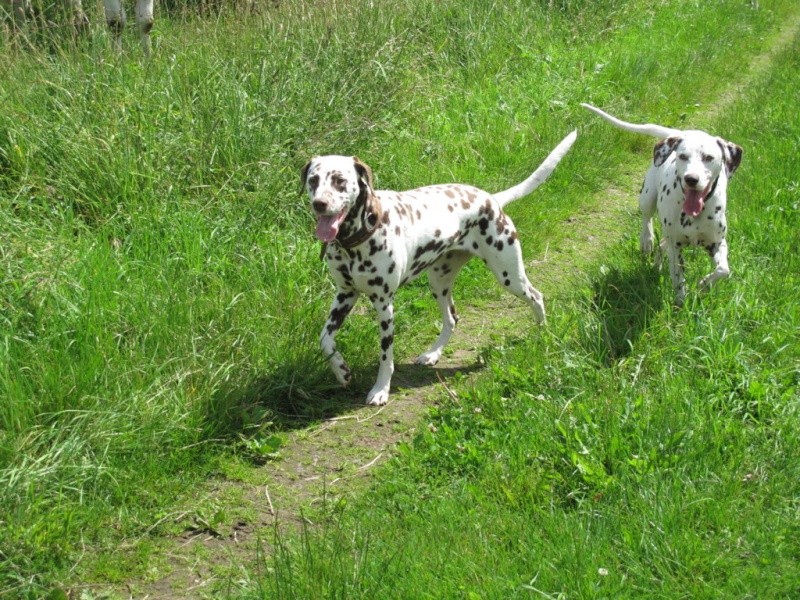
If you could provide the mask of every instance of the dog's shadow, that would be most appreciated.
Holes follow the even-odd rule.
[[[603,267],[599,276],[592,283],[591,309],[594,313],[602,335],[591,334],[589,342],[601,364],[610,365],[619,359],[629,355],[635,342],[647,328],[650,320],[665,307],[664,294],[661,285],[661,276],[656,268],[642,260],[635,263],[629,268]]]
[[[289,431],[305,429],[321,421],[357,411],[374,409],[365,404],[366,395],[374,382],[378,364],[366,364],[353,370],[353,381],[346,389],[337,383],[327,366],[316,356],[299,356],[275,366],[269,372],[240,377],[237,381],[230,381],[210,398],[205,409],[205,421],[211,436],[226,439],[249,436],[260,431]],[[451,378],[458,373],[467,374],[482,367],[476,356],[472,364],[432,367],[415,364],[411,361],[398,363],[392,382],[391,394],[427,387]]]
[[[304,355],[290,358],[264,371],[242,375],[229,381],[210,398],[205,413],[206,422],[219,438],[233,438],[250,435],[256,430],[289,431],[304,429],[315,423],[351,411],[356,407],[354,389],[340,387],[328,369],[316,356]]]
[[[429,366],[419,365],[412,362],[398,364],[392,380],[392,387],[391,392],[425,388],[433,386],[439,383],[446,383],[457,376],[470,374],[483,368],[476,353],[472,363],[461,366],[456,365],[438,366]]]

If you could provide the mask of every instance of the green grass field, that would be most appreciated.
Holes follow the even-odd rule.
[[[369,312],[351,317],[340,340],[357,378],[354,389],[339,390],[316,345],[332,292],[299,183],[299,169],[313,153],[357,154],[373,168],[381,188],[401,189],[434,182],[465,181],[495,191],[520,181],[569,130],[579,127],[580,139],[545,187],[510,207],[529,264],[566,239],[565,220],[588,208],[601,214],[610,189],[630,196],[631,218],[604,231],[602,259],[573,257],[544,286],[549,325],[477,341],[486,366],[475,378],[456,378],[432,397],[415,435],[376,470],[370,487],[321,508],[306,529],[261,532],[267,552],[248,556],[228,582],[198,594],[254,598],[620,598],[790,598],[800,596],[800,337],[798,233],[800,229],[800,42],[797,34],[750,79],[748,68],[800,14],[792,0],[694,2],[406,0],[290,3],[246,17],[158,19],[152,59],[140,58],[133,33],[125,39],[130,51],[114,56],[100,27],[77,47],[50,41],[22,49],[8,36],[0,43],[0,597],[97,597],[161,575],[171,532],[157,526],[227,463],[249,469],[248,448],[360,404],[375,375],[377,334]],[[745,147],[744,161],[729,185],[730,279],[703,296],[692,289],[709,265],[703,252],[687,259],[690,294],[682,311],[670,308],[671,288],[638,253],[636,195],[654,140],[613,130],[579,107],[586,100],[628,120],[708,129]],[[435,332],[436,307],[423,280],[405,288],[397,303],[397,355],[412,356]],[[480,310],[501,294],[481,264],[467,266],[456,285],[461,309]]]

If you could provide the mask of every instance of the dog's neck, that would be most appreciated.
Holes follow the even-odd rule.
[[[337,244],[346,250],[350,250],[369,239],[379,226],[383,215],[381,206],[377,197],[369,187],[363,187],[353,207],[340,227],[339,233],[333,243]],[[323,259],[329,243],[323,243],[321,257]]]

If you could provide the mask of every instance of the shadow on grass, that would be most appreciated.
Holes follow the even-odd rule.
[[[423,388],[429,387],[442,382],[446,383],[458,374],[466,375],[484,368],[476,356],[473,364],[462,366],[451,366],[443,367],[418,365],[412,362],[396,365],[396,370],[392,382],[392,393],[403,390]]]
[[[600,337],[593,340],[597,359],[603,364],[609,365],[630,353],[633,342],[639,338],[647,327],[650,319],[664,308],[661,274],[648,262],[640,261],[629,269],[610,268],[606,267],[593,285],[592,309],[600,326]]]
[[[339,385],[326,366],[316,358],[300,357],[296,362],[286,362],[267,373],[258,375],[239,383],[231,382],[211,398],[206,411],[206,422],[214,437],[230,438],[248,434],[252,430],[269,428],[273,430],[288,431],[303,429],[317,422],[360,409],[375,410],[365,404],[365,398],[377,375],[377,363],[353,369],[353,383],[345,389]],[[392,383],[391,393],[431,386],[458,373],[466,374],[482,367],[476,359],[475,364],[462,367],[431,367],[407,363],[397,363]]]
[[[300,358],[284,362],[267,372],[253,375],[246,379],[231,382],[224,388],[219,390],[208,404],[207,417],[210,426],[218,437],[233,437],[246,434],[255,428],[289,431],[306,428],[313,423],[353,410],[361,394],[358,387],[341,388],[332,375],[312,357]]]

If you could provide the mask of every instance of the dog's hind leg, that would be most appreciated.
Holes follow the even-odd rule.
[[[453,251],[446,254],[434,263],[428,272],[430,288],[439,305],[442,319],[442,329],[438,337],[426,352],[417,357],[416,364],[433,365],[439,361],[444,348],[451,336],[458,319],[452,297],[452,286],[457,275],[462,266],[472,257],[467,251]]]
[[[515,231],[511,230],[511,234],[507,242],[497,241],[488,244],[481,250],[480,254],[501,285],[511,293],[527,302],[534,312],[536,323],[543,323],[545,319],[545,308],[542,293],[532,285],[526,275],[520,247]]]

